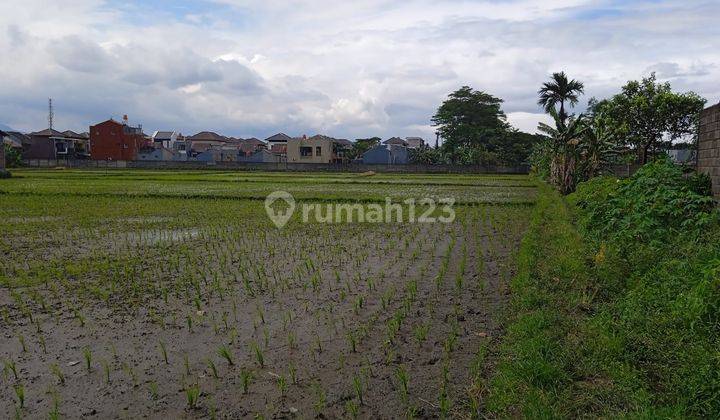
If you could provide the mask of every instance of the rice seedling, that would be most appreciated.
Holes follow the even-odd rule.
[[[282,375],[278,375],[277,380],[277,386],[280,393],[281,397],[284,397],[287,389],[287,383],[285,377]]]
[[[218,350],[218,355],[223,358],[227,361],[228,365],[232,366],[234,365],[233,358],[231,351],[226,347],[228,346],[221,346]]]
[[[154,400],[158,400],[159,398],[159,388],[157,382],[153,381],[151,381],[148,385],[148,390],[150,394],[151,399]]]
[[[243,394],[247,394],[249,389],[250,384],[253,378],[253,375],[251,371],[244,368],[240,370],[240,380]]]
[[[364,404],[363,399],[364,391],[362,378],[360,376],[354,375],[352,381],[353,385],[353,389],[358,400],[361,406]]]
[[[194,384],[189,386],[185,390],[187,405],[189,409],[197,409],[199,400],[201,394],[199,384]]]
[[[3,363],[4,367],[3,369],[6,374],[8,373],[6,372],[12,372],[13,375],[15,380],[19,379],[17,371],[16,362],[11,359],[9,360],[5,360]]]
[[[22,409],[25,407],[25,389],[24,385],[20,384],[18,384],[13,386],[19,405],[19,408]]]
[[[214,379],[218,379],[219,377],[216,365],[212,359],[208,358],[206,361],[206,363],[211,372],[212,375]]]
[[[312,386],[315,396],[315,400],[313,406],[317,415],[320,415],[326,407],[327,401],[327,397],[325,391],[322,387],[319,382],[314,382]]]
[[[91,367],[92,359],[92,355],[91,350],[87,347],[86,346],[83,350],[83,357],[85,361],[86,368],[88,372],[91,372],[92,366]]]
[[[162,340],[159,341],[159,346],[161,354],[165,363],[165,364],[169,364],[167,351],[165,342]]]
[[[106,384],[110,384],[110,373],[111,369],[109,364],[107,360],[101,360],[101,364],[103,368],[103,373],[105,378]]]
[[[398,391],[403,402],[407,403],[409,392],[409,376],[406,368],[402,365],[397,367],[395,373],[396,379],[398,383]]]
[[[251,342],[250,345],[251,351],[255,357],[256,360],[259,366],[262,368],[264,367],[264,356],[262,350],[258,344],[254,342]]]
[[[26,344],[25,343],[25,339],[23,335],[21,334],[18,336],[18,340],[21,346],[21,348],[23,353],[27,352]]]
[[[345,409],[349,417],[353,419],[357,418],[359,414],[359,406],[355,401],[349,400],[348,400],[345,405]]]
[[[63,373],[58,364],[54,363],[50,365],[50,370],[53,375],[57,378],[59,383],[62,385],[66,384],[65,383],[65,377]]]

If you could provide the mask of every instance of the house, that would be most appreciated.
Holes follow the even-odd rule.
[[[410,149],[417,149],[422,148],[425,144],[425,142],[423,138],[419,137],[406,137],[405,142],[406,140],[407,147]]]
[[[123,121],[120,122],[110,119],[90,127],[90,155],[93,160],[136,160],[140,149],[148,145],[143,134],[141,126],[133,127],[128,124],[127,116],[124,116]]]
[[[89,133],[77,133],[68,129],[62,133],[65,137],[65,139],[59,141],[63,143],[64,143],[65,154],[67,157],[79,159],[86,159],[90,157],[89,148]],[[56,151],[60,150],[59,142],[57,139],[55,143]]]
[[[138,152],[137,160],[142,161],[168,161],[177,160],[174,155],[176,154],[170,149],[160,146],[162,147],[145,147],[141,148]]]
[[[405,164],[409,163],[409,157],[408,148],[402,145],[390,144],[382,144],[374,147],[365,152],[362,158],[364,164]]]
[[[178,141],[178,137],[182,138],[181,134],[175,131],[155,131],[152,136],[152,140],[155,147],[165,147],[163,148],[173,149],[174,143]]]
[[[259,139],[253,137],[253,138],[244,139],[240,139],[240,148],[243,153],[247,156],[253,155],[258,151],[262,150],[267,149],[267,144]]]
[[[225,145],[229,139],[214,132],[203,131],[187,138],[186,140],[189,144],[191,152],[198,153],[204,152],[213,147],[217,147]]]
[[[383,142],[383,144],[387,145],[408,146],[407,142],[401,138],[397,137],[393,137]]]
[[[286,155],[287,151],[287,144],[293,138],[283,133],[279,133],[264,139],[267,144],[267,148],[272,152],[282,155]]]
[[[46,129],[28,134],[29,142],[23,145],[23,158],[28,159],[56,159],[54,140],[56,138],[64,138],[64,136],[61,132],[51,129]]]
[[[250,155],[246,156],[241,156],[238,158],[238,162],[255,163],[277,163],[281,162],[281,157],[278,155],[271,152],[266,149],[261,149]]]
[[[16,131],[4,131],[2,137],[3,143],[8,147],[22,151],[23,145],[29,143],[30,139],[27,135]]]
[[[340,155],[342,149],[337,142],[337,139],[322,135],[316,135],[309,138],[304,137],[291,139],[287,144],[287,162],[292,163],[338,163],[343,161],[344,157]]]

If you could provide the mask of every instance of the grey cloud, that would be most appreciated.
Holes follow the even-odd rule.
[[[58,64],[69,70],[85,73],[98,72],[108,69],[111,59],[107,52],[96,43],[76,36],[68,36],[63,38],[49,42],[47,48],[50,53]]]

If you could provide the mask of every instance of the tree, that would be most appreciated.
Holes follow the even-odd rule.
[[[566,120],[562,119],[558,112],[553,107],[549,112],[555,122],[555,128],[542,122],[537,129],[548,137],[548,151],[550,155],[549,164],[549,181],[563,194],[568,194],[574,191],[578,178],[581,144],[588,128],[583,114],[577,117],[570,117]]]
[[[550,111],[555,109],[559,103],[558,117],[564,122],[568,117],[565,108],[565,103],[568,102],[571,107],[578,103],[578,95],[584,93],[584,84],[574,79],[568,80],[567,75],[563,72],[553,73],[550,81],[544,83],[538,92],[539,97],[538,104],[544,107],[546,113],[550,113]]]
[[[0,177],[7,177],[8,173],[5,168],[6,166],[6,150],[5,150],[7,146],[5,145],[4,140],[5,133],[1,131],[0,132]]]
[[[356,139],[353,144],[352,148],[348,153],[348,158],[353,159],[357,158],[361,156],[368,150],[380,144],[382,138],[378,137],[373,137],[367,138]]]
[[[668,148],[673,141],[689,136],[693,136],[693,143],[697,134],[700,113],[704,107],[706,101],[694,92],[678,93],[672,91],[670,83],[657,83],[656,76],[654,72],[650,76],[639,81],[630,81],[623,87],[621,92],[610,99],[601,101],[591,101],[590,106],[592,112],[601,113],[609,119],[611,124],[619,128],[619,137],[624,145],[633,147],[637,152],[640,163],[647,163],[650,150],[654,152],[661,148]]]
[[[578,146],[580,157],[580,161],[579,176],[580,180],[587,180],[601,174],[616,158],[618,153],[617,146],[617,131],[610,119],[601,114],[596,114],[590,118],[586,118],[586,129],[581,141]]]
[[[437,131],[444,140],[443,147],[445,151],[450,152],[460,147],[479,147],[487,149],[493,139],[507,131],[508,127],[505,114],[501,109],[502,100],[482,91],[476,91],[468,86],[464,86],[449,95],[448,99],[443,102],[432,119],[433,126],[438,127]]]

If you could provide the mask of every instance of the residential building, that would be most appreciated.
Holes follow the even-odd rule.
[[[127,115],[123,117],[123,122],[119,122],[112,119],[105,121],[90,127],[90,152],[92,160],[136,160],[139,150],[148,145],[142,130],[142,126],[134,127],[128,125]]]
[[[65,150],[65,156],[69,158],[83,159],[87,159],[90,157],[89,148],[89,133],[77,133],[68,129],[62,133],[65,137],[65,139],[59,139],[55,141],[56,154],[59,151]]]
[[[292,163],[334,163],[338,161],[335,139],[321,135],[316,135],[309,138],[304,137],[291,139],[287,144],[287,162]]]
[[[419,137],[406,137],[405,141],[407,145],[408,148],[413,149],[417,149],[422,148],[425,144],[425,142],[423,138]]]
[[[56,159],[55,148],[55,138],[64,138],[64,135],[59,131],[51,129],[46,129],[28,134],[29,142],[23,145],[23,158],[28,159]]]
[[[281,157],[265,149],[261,149],[250,155],[244,156],[241,155],[238,159],[239,162],[254,163],[276,163],[281,162]]]
[[[26,135],[22,133],[15,131],[5,131],[2,137],[3,143],[9,147],[15,149],[22,150],[24,145],[30,143],[30,138]]]
[[[253,137],[253,138],[244,139],[240,139],[239,144],[240,142],[240,148],[243,153],[247,156],[253,155],[258,151],[262,150],[267,149],[267,144],[259,139]]]
[[[154,147],[144,147],[139,150],[137,160],[142,161],[168,161],[179,160],[175,158],[175,152],[167,148],[162,146],[158,147]]]
[[[408,146],[407,142],[401,138],[397,137],[393,137],[383,142],[383,144],[387,145]]]
[[[155,131],[152,136],[152,140],[155,147],[163,147],[169,149],[173,149],[175,144],[178,140],[179,137],[182,138],[182,134],[175,131]]]
[[[267,148],[272,152],[285,156],[287,152],[287,148],[288,142],[293,138],[283,133],[279,133],[264,139],[267,144]]]
[[[217,147],[225,145],[229,139],[214,132],[203,131],[185,139],[189,142],[190,150],[194,153],[199,153],[204,152],[213,147]]]
[[[382,144],[374,147],[365,152],[362,159],[364,164],[383,164],[387,165],[400,164],[409,164],[409,159],[408,148],[402,145],[390,144]]]

